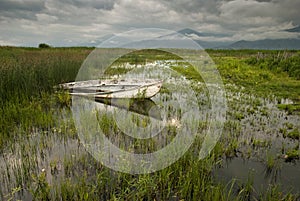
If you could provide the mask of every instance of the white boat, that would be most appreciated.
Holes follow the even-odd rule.
[[[71,95],[87,97],[100,98],[151,98],[159,92],[163,82],[162,80],[155,80],[151,79],[139,80],[132,79],[130,80],[117,80],[94,80],[82,81],[66,83],[60,85],[61,88],[69,90]]]

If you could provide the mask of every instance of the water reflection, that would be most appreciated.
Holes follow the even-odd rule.
[[[121,109],[130,111],[141,115],[148,116],[154,118],[158,120],[162,120],[160,109],[155,103],[155,102],[150,99],[137,99],[131,98],[133,99],[125,98],[110,99],[100,98],[95,98],[95,101],[100,104],[112,106]]]

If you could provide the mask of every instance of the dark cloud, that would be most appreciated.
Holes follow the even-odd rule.
[[[97,23],[106,23],[103,18],[100,20],[97,19],[102,16],[103,16],[103,12],[112,10],[117,0],[97,0],[99,1],[91,0],[46,0],[46,8],[43,14],[47,14],[49,16],[53,16],[56,18],[55,23],[63,24],[68,25],[76,25],[84,27],[84,26],[91,25]],[[108,23],[108,18],[107,21]]]
[[[275,0],[272,2],[278,6],[277,14],[276,12],[275,15],[282,20],[289,21],[293,22],[295,25],[300,25],[300,14],[299,10],[300,6],[300,1],[298,0],[285,0],[283,1],[279,0]]]
[[[0,3],[0,11],[14,11],[19,10],[37,12],[42,11],[45,7],[45,2],[40,0],[36,1],[28,0],[22,0],[18,1],[12,0],[14,1],[8,0],[1,0]]]
[[[39,12],[42,12],[45,8],[45,2],[43,1],[39,1],[25,0],[17,1],[1,0],[0,3],[0,13],[1,11],[0,19],[1,21],[1,17],[11,18],[26,19],[35,20],[36,18],[35,14]]]
[[[36,20],[36,18],[35,13],[30,12],[26,11],[22,11],[18,10],[19,11],[12,12],[8,12],[6,11],[2,13],[2,16],[0,16],[0,22],[4,19],[2,18],[11,19],[21,19]]]
[[[113,9],[115,2],[114,0],[64,0],[60,2],[62,2],[68,5],[72,5],[79,8],[85,8],[89,7],[94,8],[100,10],[109,10]]]
[[[256,0],[254,1],[261,2],[271,2],[273,0]]]
[[[36,39],[42,41],[53,42],[53,45],[66,44],[75,45],[85,41],[91,41],[108,34],[113,34],[118,33],[136,28],[147,28],[154,27],[175,30],[179,30],[185,28],[190,28],[200,32],[209,34],[206,36],[201,36],[205,40],[212,40],[225,41],[245,39],[275,38],[294,37],[291,33],[287,33],[280,30],[290,29],[300,24],[300,1],[296,0],[185,0],[0,0],[0,43],[15,44],[35,44]]]
[[[208,12],[218,12],[218,2],[221,0],[208,0],[210,1],[204,0],[199,0],[195,1],[191,0],[163,0],[162,2],[167,5],[169,5],[167,6],[174,9],[177,11],[186,13],[193,12],[199,12],[203,11]]]

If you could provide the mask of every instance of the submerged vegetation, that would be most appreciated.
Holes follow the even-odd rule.
[[[228,113],[224,128],[223,135],[209,156],[200,161],[198,156],[203,139],[200,134],[184,156],[167,168],[150,174],[132,175],[111,170],[100,163],[88,154],[78,138],[70,107],[72,103],[70,95],[63,92],[57,93],[54,86],[64,82],[74,81],[80,67],[92,49],[88,48],[26,48],[0,47],[0,102],[1,106],[0,133],[0,200],[156,200],[299,200],[299,186],[273,181],[261,189],[255,186],[255,177],[247,167],[246,177],[242,180],[238,178],[220,179],[218,171],[226,171],[226,164],[236,159],[261,164],[266,170],[266,174],[273,177],[279,170],[284,174],[284,167],[293,168],[292,163],[298,164],[300,131],[299,122],[300,86],[300,52],[294,51],[213,50],[207,51],[217,65],[227,91]],[[123,66],[141,66],[158,61],[178,72],[192,83],[192,87],[199,97],[206,92],[200,76],[196,74],[192,67],[184,64],[178,56],[155,50],[144,50],[131,53],[120,58],[104,73],[111,75],[125,73],[129,70]],[[103,116],[99,122],[108,137],[119,138],[116,134],[117,126],[113,119]],[[146,152],[145,145],[149,145],[142,141],[136,141],[134,147],[137,151]],[[199,122],[199,133],[207,131],[207,122]],[[169,125],[170,138],[175,132],[177,125]],[[148,119],[136,119],[138,125],[147,125]],[[161,93],[168,94],[168,89],[163,88]],[[120,136],[121,141],[126,137]],[[300,175],[295,175],[298,179]]]

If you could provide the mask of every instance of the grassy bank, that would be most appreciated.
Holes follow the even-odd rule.
[[[225,83],[231,83],[245,87],[250,92],[261,95],[261,96],[273,94],[277,96],[277,97],[290,98],[298,102],[300,101],[299,76],[299,65],[300,51],[277,51],[273,50],[268,51],[264,50],[261,51],[257,50],[225,50],[221,51],[217,50],[208,50],[208,52],[215,62],[216,63]]]

